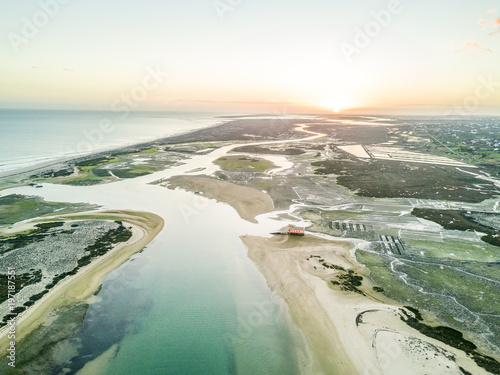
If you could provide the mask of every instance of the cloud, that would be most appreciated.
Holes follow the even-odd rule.
[[[465,46],[470,49],[477,50],[483,52],[491,52],[493,51],[489,48],[484,47],[480,46],[477,42],[471,40],[467,40],[465,43]]]
[[[493,20],[492,19],[491,24],[492,26],[495,30],[492,32],[490,32],[490,35],[497,34],[495,33],[500,33],[500,18],[497,18]]]
[[[466,40],[464,44],[459,46],[451,45],[445,47],[455,53],[467,53],[471,55],[472,56],[476,56],[477,53],[489,53],[493,51],[489,48],[481,46],[475,41],[468,39],[470,40]]]
[[[493,14],[497,13],[497,9],[489,9],[487,12],[491,14]]]
[[[478,21],[478,25],[482,26],[484,31],[488,31],[489,35],[493,35],[497,33],[500,33],[500,16],[499,18],[487,20],[488,19],[481,19]],[[497,10],[495,9],[491,9],[487,11],[489,12],[487,13],[493,14],[497,12]]]

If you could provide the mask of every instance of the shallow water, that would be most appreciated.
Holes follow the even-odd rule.
[[[8,190],[2,193],[37,194],[50,201],[91,202],[109,209],[127,209],[148,211],[159,215],[165,219],[165,227],[144,251],[106,277],[101,290],[90,307],[82,327],[75,336],[60,344],[61,351],[79,353],[69,362],[65,359],[53,364],[52,369],[68,368],[72,374],[104,353],[114,345],[118,345],[117,355],[109,361],[99,361],[99,374],[145,373],[154,374],[257,374],[293,374],[299,372],[300,365],[297,356],[306,357],[303,341],[289,320],[286,308],[269,290],[263,278],[246,255],[246,250],[239,238],[242,234],[267,235],[285,224],[271,219],[269,215],[261,217],[260,224],[252,224],[241,219],[231,207],[187,192],[170,190],[148,182],[185,172],[202,166],[208,168],[198,173],[209,173],[218,168],[210,162],[223,154],[231,147],[225,147],[206,155],[196,156],[186,164],[151,175],[104,185],[82,187],[45,184],[43,188],[22,187]],[[272,160],[282,169],[289,166],[284,158],[276,157]]]

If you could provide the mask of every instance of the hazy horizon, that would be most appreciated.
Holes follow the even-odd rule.
[[[105,4],[95,1],[32,0],[19,3],[9,3],[0,16],[1,32],[4,36],[0,42],[3,58],[0,62],[0,107],[18,109],[118,110],[125,107],[131,110],[244,113],[332,113],[392,115],[500,115],[500,76],[498,72],[500,29],[500,10],[496,1],[482,0],[471,3],[463,0],[448,4],[425,1],[365,1],[361,4],[319,0],[295,3],[233,0],[174,2],[130,2],[125,5],[113,0]]]

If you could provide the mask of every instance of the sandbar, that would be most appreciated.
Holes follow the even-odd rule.
[[[97,219],[102,220],[120,220],[132,227],[133,236],[126,242],[118,244],[106,254],[93,260],[90,264],[81,268],[76,275],[68,277],[59,283],[32,306],[17,316],[16,341],[19,342],[40,325],[49,313],[63,306],[74,304],[87,298],[100,286],[104,277],[113,270],[117,268],[126,261],[134,254],[142,250],[163,228],[164,222],[162,218],[152,213],[121,210],[92,212],[67,215],[56,217],[63,220]],[[0,351],[8,347],[7,326],[0,330]]]
[[[272,198],[267,194],[253,188],[238,185],[205,176],[174,176],[169,179],[167,187],[171,189],[179,188],[188,191],[198,193],[202,193],[204,197],[216,200],[220,202],[227,203],[237,211],[241,218],[250,222],[257,223],[256,216],[265,213],[274,211],[274,204]]]

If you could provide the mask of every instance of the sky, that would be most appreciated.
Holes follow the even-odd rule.
[[[0,0],[0,108],[197,111],[239,113],[317,113],[322,112],[392,114],[500,114],[500,2],[487,0],[432,1],[428,0],[351,1],[339,0],[141,0],[100,0]]]

